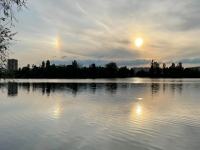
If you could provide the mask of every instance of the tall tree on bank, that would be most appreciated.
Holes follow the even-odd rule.
[[[5,68],[7,59],[9,55],[10,51],[9,52],[9,48],[14,42],[13,36],[17,33],[15,33],[11,31],[11,27],[13,26],[13,18],[16,22],[18,20],[15,18],[15,14],[13,8],[13,7],[18,9],[16,10],[19,11],[23,8],[21,7],[27,7],[25,6],[27,0],[0,0],[0,68]]]

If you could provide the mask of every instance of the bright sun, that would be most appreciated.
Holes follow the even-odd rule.
[[[135,41],[135,45],[138,47],[140,47],[143,43],[143,39],[141,38],[137,38]]]

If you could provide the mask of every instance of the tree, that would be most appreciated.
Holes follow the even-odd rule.
[[[176,77],[183,77],[184,73],[184,69],[182,65],[182,62],[179,62],[176,67]]]
[[[50,66],[50,61],[48,59],[46,62],[46,68],[49,68]]]
[[[154,60],[152,60],[150,66],[151,66],[149,72],[150,76],[153,77],[154,77],[155,72],[154,69]]]
[[[165,63],[163,63],[163,70],[162,74],[163,72],[163,77],[167,77],[168,75],[168,68],[167,68]]]
[[[14,40],[13,37],[16,33],[12,33],[10,28],[5,27],[7,26],[5,25],[10,24],[12,25],[9,27],[13,26],[12,19],[13,21],[13,19],[17,21],[17,20],[15,17],[15,15],[13,10],[13,6],[16,7],[17,7],[17,11],[21,10],[23,8],[21,7],[26,7],[26,1],[28,0],[0,0],[0,67],[4,67],[6,66],[6,62],[9,54],[10,53],[9,48],[13,43]]]
[[[161,70],[159,66],[159,64],[160,63],[154,62],[155,73],[157,77],[159,77],[161,73]]]
[[[184,68],[182,66],[182,62],[180,62],[177,64],[177,68]]]
[[[78,67],[79,69],[83,66],[80,64],[76,62],[78,61],[75,60],[73,61],[72,62],[72,66],[77,69]]]
[[[119,68],[118,77],[122,78],[129,77],[129,70],[126,66],[124,67]]]
[[[135,73],[135,72],[133,68],[132,67],[129,71],[130,77],[134,77]]]
[[[159,63],[153,60],[152,59],[151,66],[149,72],[150,76],[153,77],[159,77],[161,73],[161,70],[159,66]]]
[[[45,62],[43,60],[42,65],[42,66],[40,67],[45,68]]]
[[[107,77],[110,78],[116,78],[117,76],[118,68],[116,63],[112,62],[109,63],[105,65],[106,69]]]
[[[96,65],[94,63],[90,65],[89,68],[90,77],[92,78],[96,78],[97,70]]]
[[[163,69],[167,68],[166,67],[166,64],[164,62],[163,64]]]
[[[77,63],[77,62],[75,59],[73,62],[72,60],[72,63],[71,67],[72,65],[71,72],[72,74],[72,78],[79,78],[80,77],[80,73],[81,65]]]

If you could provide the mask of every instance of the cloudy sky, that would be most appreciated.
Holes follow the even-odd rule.
[[[184,66],[200,66],[200,0],[183,0],[179,1],[171,0],[108,0],[35,0],[28,0],[27,5],[29,10],[25,9],[15,15],[19,22],[14,22],[15,26],[12,30],[18,32],[15,38],[19,42],[10,48],[13,53],[9,58],[15,58],[19,60],[19,66],[24,66],[28,64],[35,64],[39,65],[44,60],[49,60],[53,63],[58,64],[70,64],[72,60],[76,60],[83,65],[86,66],[94,62],[98,65],[103,65],[108,62],[113,61],[119,65],[134,66],[148,66],[151,59],[169,64],[172,62],[177,62],[182,61]],[[145,41],[141,47],[135,47],[135,39],[139,37]]]

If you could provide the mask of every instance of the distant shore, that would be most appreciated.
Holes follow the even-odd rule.
[[[197,68],[185,68],[183,67],[181,62],[176,65],[175,63],[172,63],[172,65],[168,67],[167,67],[164,62],[162,67],[161,68],[159,63],[152,60],[152,61],[148,70],[147,68],[149,67],[136,69],[134,68],[129,68],[126,66],[120,67],[119,68],[115,62],[111,62],[107,64],[104,65],[106,66],[96,66],[96,64],[92,64],[87,67],[80,64],[75,60],[74,61],[73,60],[71,65],[57,65],[53,64],[51,65],[49,60],[47,60],[45,64],[44,60],[40,66],[33,65],[31,67],[29,64],[26,66],[13,71],[12,70],[0,73],[0,77],[3,78],[8,78],[31,79],[102,79],[109,78],[107,79],[124,78],[136,77],[147,78],[200,78],[200,70]]]

